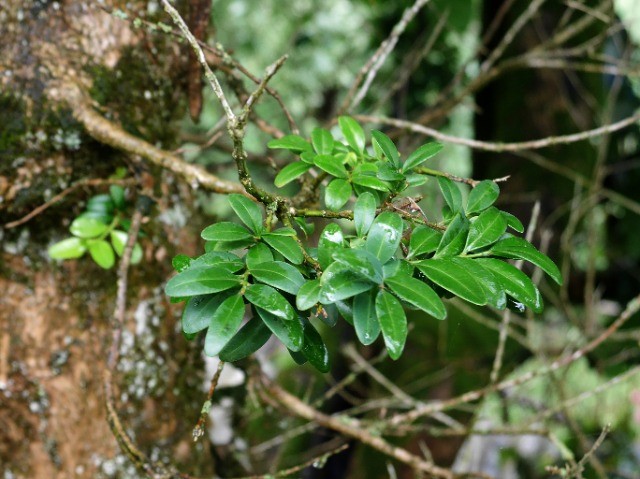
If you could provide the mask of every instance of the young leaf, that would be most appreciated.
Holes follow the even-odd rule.
[[[269,286],[261,284],[253,284],[248,286],[245,292],[245,296],[248,301],[258,307],[267,310],[272,314],[286,320],[294,320],[296,316],[293,308],[283,296],[273,288]]]
[[[208,241],[218,241],[227,242],[240,241],[252,239],[252,234],[240,225],[229,222],[220,222],[209,226],[202,230],[201,235],[202,238]]]
[[[406,172],[411,170],[436,155],[440,151],[442,150],[443,146],[442,144],[436,142],[432,142],[423,145],[420,147],[409,156],[405,162],[402,168],[402,172]]]
[[[329,223],[322,232],[318,241],[318,260],[323,270],[333,262],[333,252],[337,249],[343,248],[344,244],[344,236],[340,226],[334,223]]]
[[[225,299],[231,296],[228,291],[218,294],[213,294],[190,297],[183,311],[181,322],[183,332],[187,334],[195,334],[207,328],[213,315]]]
[[[349,146],[359,153],[363,153],[365,146],[365,135],[362,128],[353,118],[346,116],[341,116],[338,121],[341,130]]]
[[[320,155],[329,155],[333,152],[334,141],[332,136],[330,132],[324,129],[320,128],[315,128],[312,132],[311,138],[312,140],[312,144],[316,152]]]
[[[170,279],[165,287],[165,294],[174,297],[184,297],[195,296],[219,292],[232,288],[240,283],[241,278],[230,273],[226,269],[218,267],[198,267],[191,268],[177,275]]]
[[[507,222],[508,226],[514,230],[519,233],[523,233],[524,231],[524,227],[518,218],[511,214],[507,212],[503,211],[499,212],[504,216]]]
[[[296,306],[301,312],[309,309],[316,305],[319,301],[320,293],[320,280],[316,279],[305,282],[300,288],[296,297]]]
[[[250,248],[249,248],[246,254],[245,259],[246,264],[247,268],[251,269],[262,263],[266,263],[270,262],[274,260],[273,255],[269,247],[262,243],[257,243]]]
[[[125,195],[125,191],[123,187],[118,185],[111,185],[109,189],[110,196],[116,209],[122,210],[126,207]]]
[[[442,193],[446,203],[448,205],[452,212],[456,213],[462,210],[462,195],[460,190],[456,184],[448,178],[444,177],[438,177],[437,180]]]
[[[268,142],[267,146],[272,149],[284,149],[292,151],[298,153],[311,149],[311,145],[303,138],[297,135],[287,135],[278,139],[274,139]]]
[[[402,236],[403,224],[400,216],[391,212],[385,211],[378,216],[373,223],[366,240],[364,248],[379,259],[381,263],[387,262],[395,253],[398,248]]]
[[[400,273],[393,277],[385,279],[385,283],[399,298],[431,315],[437,319],[444,319],[447,313],[443,303],[437,294],[427,285],[423,282],[410,276]]]
[[[317,155],[314,160],[314,164],[319,168],[326,172],[335,177],[344,179],[348,177],[348,174],[346,169],[342,162],[338,157],[329,155]]]
[[[380,290],[376,297],[375,303],[376,313],[383,336],[385,344],[391,358],[395,360],[399,358],[404,348],[408,332],[407,321],[404,311],[399,301],[391,294],[384,290]]]
[[[311,167],[313,166],[304,162],[294,162],[285,166],[276,176],[274,180],[275,186],[279,188],[284,186],[302,175],[308,171]]]
[[[490,207],[481,213],[470,225],[465,251],[473,251],[487,246],[497,241],[505,232],[507,228],[507,221],[503,214],[496,208]]]
[[[334,260],[342,264],[348,269],[357,275],[368,280],[378,284],[382,282],[382,264],[374,255],[365,250],[342,249],[334,252],[333,255]]]
[[[489,270],[495,277],[497,281],[505,292],[510,296],[527,306],[537,313],[541,312],[543,308],[543,304],[542,299],[538,290],[531,280],[521,271],[512,265],[498,259],[484,258],[475,259],[482,266]]]
[[[441,242],[443,234],[439,231],[419,224],[413,231],[410,238],[409,247],[409,251],[407,259],[413,258],[421,255],[431,253],[435,251]]]
[[[469,229],[469,222],[463,214],[458,213],[454,218],[447,228],[435,253],[434,258],[455,256],[459,254],[463,251],[466,242]]]
[[[269,328],[258,318],[253,318],[244,325],[238,332],[226,345],[219,353],[220,360],[227,362],[234,362],[243,359],[252,354],[262,347],[267,341],[271,335]]]
[[[209,328],[205,338],[204,351],[206,356],[216,356],[238,331],[244,317],[245,305],[241,295],[237,294],[225,299],[210,318]]]
[[[471,214],[483,211],[492,205],[498,197],[500,191],[498,185],[494,181],[488,180],[484,180],[477,184],[471,191],[468,197],[467,204],[467,213]]]
[[[72,223],[70,227],[70,231],[74,236],[87,239],[90,238],[95,238],[107,232],[109,228],[107,225],[96,219],[85,217],[77,217]]]
[[[261,308],[255,307],[256,311],[262,320],[277,338],[291,351],[298,352],[302,347],[304,339],[304,334],[302,325],[298,317],[296,317],[291,320],[284,321],[279,317]]]
[[[483,305],[487,304],[487,299],[481,286],[473,275],[450,258],[443,258],[441,259],[432,259],[420,261],[415,263],[418,268],[426,277],[446,290],[472,303],[479,305]]]
[[[360,294],[355,297],[353,303],[353,322],[356,334],[360,342],[364,345],[370,345],[376,340],[380,333],[380,326],[376,314],[375,304],[376,290],[372,290]]]
[[[372,135],[372,143],[377,146],[382,151],[389,162],[398,170],[401,166],[398,150],[395,145],[389,137],[383,133],[374,129],[371,133]]]
[[[559,269],[548,257],[539,251],[530,243],[524,239],[516,237],[511,237],[500,240],[491,247],[490,252],[493,255],[505,258],[526,260],[541,268],[546,273],[557,283],[560,285],[562,284],[562,277]]]
[[[112,230],[110,233],[111,241],[113,248],[118,256],[122,257],[126,245],[128,240],[128,235],[126,232],[118,230]],[[130,264],[137,264],[141,261],[143,254],[140,244],[136,242],[134,245],[131,256]]]
[[[356,232],[358,236],[362,237],[366,235],[375,218],[376,208],[376,201],[374,196],[370,192],[366,192],[359,196],[355,203],[354,210],[354,219]]]
[[[245,196],[238,194],[231,194],[229,197],[229,203],[236,214],[245,225],[252,231],[258,234],[263,231],[263,221],[261,208],[254,202]]]
[[[284,256],[289,261],[294,264],[301,264],[304,257],[300,246],[292,236],[283,236],[276,232],[272,232],[270,233],[266,233],[262,235],[262,240],[268,244],[272,248]]]
[[[85,241],[76,237],[71,237],[54,244],[48,248],[48,255],[53,259],[57,259],[61,260],[66,259],[74,259],[82,257],[87,250]]]
[[[363,174],[354,174],[352,177],[352,182],[357,185],[363,186],[369,188],[379,191],[388,192],[390,188],[389,184],[375,177],[369,175]]]
[[[304,341],[301,352],[308,359],[309,363],[319,371],[326,374],[330,369],[329,356],[327,348],[318,332],[311,323],[310,321],[305,318],[299,318],[301,319],[304,331]]]
[[[115,264],[115,257],[114,250],[108,242],[104,240],[90,240],[87,244],[89,252],[92,258],[98,265],[104,269],[109,269]]]
[[[261,282],[294,295],[296,295],[305,281],[301,273],[296,268],[289,264],[283,262],[275,261],[268,263],[262,263],[250,269],[251,275],[257,280]]]
[[[328,209],[334,211],[338,211],[347,203],[351,196],[352,192],[352,187],[348,181],[341,179],[335,179],[329,183],[325,190],[325,203]]]

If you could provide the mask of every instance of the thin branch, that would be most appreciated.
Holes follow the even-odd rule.
[[[204,425],[212,404],[212,398],[225,365],[224,361],[220,361],[216,371],[212,378],[208,392],[206,401],[204,402],[199,419],[193,430],[192,435],[195,443],[200,437],[204,435]]]

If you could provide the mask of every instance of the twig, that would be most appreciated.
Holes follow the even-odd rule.
[[[223,361],[220,361],[216,371],[212,378],[206,399],[203,405],[199,419],[193,430],[192,434],[194,442],[197,442],[200,437],[204,434],[204,425],[209,413],[212,403],[212,398],[225,364]]]

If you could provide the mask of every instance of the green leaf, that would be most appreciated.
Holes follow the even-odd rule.
[[[109,189],[110,196],[116,209],[123,210],[126,205],[125,195],[125,191],[123,187],[118,185],[111,185]]]
[[[300,351],[302,347],[304,339],[304,334],[302,325],[298,316],[291,320],[283,321],[282,319],[261,308],[255,307],[256,311],[262,320],[277,338],[290,350],[296,352]]]
[[[289,264],[283,262],[275,261],[268,263],[262,263],[250,269],[251,275],[256,279],[261,282],[294,295],[296,295],[305,281],[304,277],[296,268]]]
[[[115,206],[112,199],[110,195],[106,194],[100,194],[102,195],[97,195],[90,198],[87,203],[86,210],[92,212],[102,214],[110,215],[113,213]]]
[[[218,294],[214,294],[195,296],[189,299],[183,311],[181,322],[183,332],[187,334],[194,334],[206,329],[209,325],[211,319],[216,311],[225,299],[231,296],[228,291]]]
[[[387,262],[395,253],[398,248],[402,236],[403,224],[400,216],[391,212],[385,211],[378,216],[373,223],[366,240],[364,248],[379,259],[381,263]]]
[[[317,155],[314,160],[314,164],[319,168],[326,172],[335,177],[344,179],[348,177],[348,174],[346,169],[342,162],[338,157],[329,155]]]
[[[214,293],[232,288],[240,283],[241,278],[230,273],[222,267],[204,267],[204,266],[189,269],[178,274],[169,280],[165,288],[165,293],[169,296],[187,297]]]
[[[312,144],[316,152],[321,155],[329,155],[332,153],[334,145],[334,141],[332,136],[330,132],[324,129],[320,128],[315,128],[312,132],[311,138],[312,140]]]
[[[376,297],[375,303],[376,313],[380,326],[386,347],[390,357],[394,360],[398,359],[402,353],[406,340],[408,332],[407,319],[401,304],[393,295],[386,291],[380,290]]]
[[[528,261],[539,267],[553,279],[557,284],[562,285],[562,277],[560,271],[551,259],[539,251],[530,243],[524,239],[516,237],[509,237],[501,240],[494,244],[489,251],[493,255],[506,258],[515,259],[520,259]]]
[[[289,236],[283,236],[276,232],[269,233],[262,234],[262,240],[268,244],[272,248],[281,254],[290,262],[294,264],[301,264],[304,257],[300,246],[295,239]]]
[[[231,194],[229,197],[229,203],[236,214],[245,225],[252,231],[258,234],[263,231],[263,221],[261,208],[254,202],[245,196],[238,194]]]
[[[193,260],[191,264],[192,267],[214,266],[225,270],[230,273],[234,273],[244,268],[244,263],[241,258],[232,253],[220,251],[210,251]]]
[[[378,171],[376,175],[380,180],[394,182],[401,181],[405,181],[405,176],[397,170],[392,166],[387,163],[383,163],[381,162],[378,166]]]
[[[262,243],[257,243],[250,248],[249,248],[246,254],[245,259],[246,264],[248,269],[251,269],[262,263],[266,263],[274,261],[273,255],[269,247]]]
[[[107,232],[109,228],[107,225],[96,219],[85,217],[77,217],[72,223],[70,227],[70,231],[74,236],[87,239],[90,238],[95,238]]]
[[[383,274],[384,278],[390,278],[394,276],[399,273],[401,273],[412,277],[415,269],[413,265],[407,261],[403,260],[391,260],[383,265]]]
[[[543,308],[543,304],[542,299],[538,290],[530,279],[521,271],[512,265],[498,259],[484,258],[480,258],[475,260],[492,273],[502,288],[507,294],[531,309],[537,313],[541,312]]]
[[[325,203],[328,209],[334,211],[338,211],[347,203],[351,196],[352,192],[352,187],[348,181],[341,179],[335,179],[329,183],[325,190]]]
[[[439,231],[425,226],[420,225],[415,227],[410,237],[408,259],[416,257],[424,254],[433,253],[441,242],[443,234]]]
[[[97,220],[105,224],[110,224],[113,220],[113,214],[91,211],[85,211],[76,218],[89,218]],[[121,220],[121,223],[124,225],[125,220]]]
[[[335,250],[343,248],[344,244],[344,236],[340,226],[334,223],[329,223],[322,232],[318,241],[318,260],[323,270],[333,262],[333,253]]]
[[[310,321],[305,318],[300,318],[304,329],[304,341],[301,352],[308,359],[309,363],[319,371],[326,374],[330,370],[329,355],[328,350],[322,338]]]
[[[490,207],[479,215],[470,225],[465,251],[471,251],[483,248],[496,242],[505,232],[507,228],[507,221],[503,214],[496,208]]]
[[[216,310],[210,319],[209,328],[205,338],[204,351],[206,356],[216,356],[238,331],[244,317],[245,309],[245,305],[241,295],[237,294],[225,299]]]
[[[202,238],[208,241],[216,241],[229,242],[249,240],[253,238],[250,232],[246,230],[243,226],[229,222],[220,222],[209,226],[202,230],[201,235]]]
[[[248,286],[245,292],[246,299],[257,307],[267,310],[272,314],[286,320],[292,320],[296,317],[294,309],[284,297],[277,291],[273,288],[269,286],[261,284],[253,284]]]
[[[355,227],[357,235],[361,237],[367,234],[375,218],[376,208],[376,201],[374,196],[370,192],[365,192],[357,198],[354,208],[354,217]]]
[[[307,363],[308,362],[305,356],[300,352],[296,352],[289,350],[287,350],[294,362],[299,365],[303,365]]]
[[[463,214],[458,213],[448,227],[442,237],[435,254],[433,258],[456,256],[461,253],[464,249],[465,244],[467,240],[467,236],[469,229],[469,222]]]
[[[354,298],[353,305],[353,322],[356,334],[360,342],[364,345],[370,345],[376,340],[380,333],[380,325],[377,318],[375,304],[376,290],[372,290],[358,295]]]
[[[311,148],[311,146],[305,139],[298,135],[287,135],[283,137],[278,139],[274,139],[268,142],[267,146],[272,149],[283,149],[292,151],[298,153],[300,153]]]
[[[342,264],[355,274],[361,277],[378,284],[382,282],[383,275],[381,262],[372,254],[365,250],[342,249],[334,252],[333,255],[334,260]]]
[[[362,174],[354,174],[352,177],[352,182],[357,185],[363,186],[369,188],[379,191],[388,192],[390,188],[387,183],[373,176]]]
[[[301,311],[307,310],[315,306],[319,302],[320,292],[320,281],[318,279],[305,282],[300,288],[296,297],[296,307]]]
[[[438,177],[437,180],[442,193],[446,203],[448,205],[452,212],[456,213],[462,210],[462,195],[460,190],[456,184],[448,178],[444,177]]]
[[[270,232],[269,233],[270,235],[275,236],[283,236],[295,238],[297,235],[295,231],[292,227],[282,227],[277,229]]]
[[[360,125],[352,118],[347,116],[342,116],[338,119],[340,128],[347,142],[351,148],[360,153],[364,152],[365,144],[366,141],[364,131]]]
[[[414,187],[416,186],[420,186],[424,184],[428,181],[428,176],[420,174],[407,174],[406,176],[406,180],[409,185]]]
[[[484,180],[477,184],[471,191],[468,197],[467,204],[467,213],[471,214],[474,213],[478,213],[487,209],[495,202],[499,195],[500,190],[498,185],[494,181],[488,180]]]
[[[480,265],[474,258],[452,258],[453,261],[467,271],[476,279],[476,283],[482,287],[488,304],[498,309],[504,309],[507,304],[506,296],[504,290],[493,274],[488,270]]]
[[[432,259],[420,261],[415,263],[418,268],[426,277],[446,290],[472,303],[479,305],[484,305],[488,303],[482,287],[474,276],[468,271],[450,258],[443,258],[441,259]]]
[[[188,256],[183,254],[179,254],[174,256],[172,260],[172,268],[179,273],[189,268],[191,264],[192,259]]]
[[[523,233],[524,231],[524,227],[518,218],[511,214],[507,212],[503,211],[499,212],[504,216],[507,222],[508,226],[514,230],[519,233]]]
[[[389,137],[383,133],[374,129],[371,133],[372,135],[372,143],[377,146],[382,151],[389,162],[398,170],[401,166],[398,150],[395,145]]]
[[[275,186],[279,188],[284,186],[302,175],[308,171],[311,167],[313,166],[304,162],[294,162],[285,166],[276,176],[274,180]]]
[[[431,142],[421,146],[409,156],[402,167],[402,171],[405,172],[409,171],[414,168],[436,155],[436,154],[442,150],[443,146],[442,144],[435,142]]]
[[[385,279],[385,284],[401,299],[438,319],[444,319],[447,313],[443,303],[438,295],[427,285],[423,282],[408,275],[400,273],[393,277]]]
[[[90,240],[87,244],[89,252],[92,258],[98,265],[104,269],[110,269],[115,264],[115,257],[114,250],[108,242],[104,240]]]
[[[66,259],[74,259],[82,257],[87,250],[85,241],[76,237],[71,237],[54,244],[48,248],[48,255],[53,259],[57,259],[61,260]]]
[[[321,289],[320,292],[320,302],[323,304],[330,304],[340,300],[346,299],[373,288],[374,284],[363,279],[351,271],[345,268],[345,266],[339,263],[332,263],[324,272],[320,280]]]
[[[219,353],[219,357],[222,361],[229,362],[234,362],[245,358],[260,349],[267,341],[271,337],[271,332],[267,326],[258,318],[253,318],[244,325],[238,332],[226,345]]]

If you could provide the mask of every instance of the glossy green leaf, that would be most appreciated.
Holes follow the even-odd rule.
[[[325,155],[317,155],[314,160],[314,163],[317,167],[335,177],[344,179],[348,177],[347,171],[341,160],[337,156]]]
[[[377,291],[376,289],[359,294],[353,299],[353,323],[356,334],[360,342],[365,345],[370,345],[376,340],[380,333],[380,325],[377,318],[375,304],[375,300]]]
[[[562,277],[560,271],[551,259],[539,251],[530,243],[523,238],[513,237],[501,239],[491,247],[490,252],[493,255],[506,258],[515,259],[520,259],[528,261],[542,269],[546,273],[557,283],[560,285],[562,284]]]
[[[298,153],[311,149],[311,145],[303,138],[298,135],[291,134],[278,139],[274,139],[268,142],[267,146],[272,149],[283,149],[292,151]]]
[[[434,156],[442,150],[443,146],[442,144],[435,142],[431,142],[421,146],[410,155],[405,162],[402,168],[402,172],[407,172],[420,165]]]
[[[262,243],[257,243],[249,248],[246,253],[245,260],[246,264],[249,269],[253,268],[262,263],[274,261],[273,255],[269,247]]]
[[[363,280],[361,277],[350,271],[344,265],[337,263],[332,263],[324,272],[320,280],[321,289],[319,298],[321,303],[325,304],[329,304],[352,297],[364,291],[371,289],[375,285],[369,281]]]
[[[295,317],[290,320],[284,321],[279,317],[261,308],[255,307],[256,311],[262,320],[277,338],[290,350],[296,352],[301,350],[304,339],[304,334],[302,325],[298,316]]]
[[[206,356],[216,356],[238,331],[244,317],[245,309],[245,305],[241,295],[237,294],[225,299],[216,310],[210,319],[209,328],[205,338],[204,351]]]
[[[388,136],[381,132],[376,130],[371,131],[372,137],[372,143],[379,148],[390,163],[398,170],[401,166],[398,150],[393,142]]]
[[[304,162],[294,162],[287,165],[279,171],[274,180],[275,186],[279,188],[282,187],[291,182],[305,173],[313,166]]]
[[[304,257],[300,246],[295,239],[289,236],[284,236],[274,232],[270,233],[266,233],[262,235],[262,240],[279,253],[283,255],[288,261],[294,264],[301,264]]]
[[[352,302],[349,298],[348,300],[338,300],[333,304],[324,306],[325,311],[333,311],[326,317],[320,314],[320,319],[326,324],[331,327],[336,326],[339,315],[349,324],[353,325],[353,315]],[[332,312],[335,310],[335,314]]]
[[[110,195],[106,194],[102,194],[91,197],[88,201],[86,207],[87,211],[96,213],[103,214],[111,215],[114,211],[115,207],[113,200]]]
[[[375,303],[376,313],[385,344],[390,357],[394,360],[398,359],[402,353],[406,340],[408,332],[407,319],[401,304],[393,295],[384,290],[380,290],[376,296]]]
[[[202,238],[208,241],[216,241],[229,242],[249,240],[254,236],[241,225],[229,222],[220,222],[209,226],[202,230],[201,235]]]
[[[335,179],[329,183],[325,190],[325,203],[328,209],[335,211],[339,211],[349,200],[352,194],[352,189],[351,185],[348,181],[341,179]]]
[[[444,319],[446,316],[446,310],[440,298],[428,285],[421,281],[405,274],[400,273],[393,277],[385,279],[385,284],[401,299],[438,319]]]
[[[318,279],[306,281],[300,288],[296,297],[296,307],[301,311],[307,310],[315,306],[319,302],[320,294],[320,281]]]
[[[344,235],[339,225],[333,223],[329,223],[322,232],[318,241],[318,260],[322,268],[325,269],[329,264],[333,262],[333,252],[337,249],[343,248],[344,244]]]
[[[523,225],[518,218],[511,214],[507,212],[503,211],[501,211],[501,213],[505,218],[509,227],[519,233],[523,233],[524,231],[524,227]]]
[[[252,354],[262,347],[271,336],[271,332],[267,326],[258,318],[254,318],[246,323],[230,341],[226,345],[219,353],[219,357],[222,361],[229,362],[234,362],[243,359]]]
[[[507,304],[506,296],[503,288],[493,274],[474,259],[468,258],[459,258],[452,258],[452,261],[467,271],[476,279],[476,283],[483,289],[487,304],[498,309],[504,309]]]
[[[115,255],[112,247],[106,240],[89,240],[87,244],[88,250],[93,260],[101,267],[105,269],[110,269],[115,263]]]
[[[422,174],[412,173],[406,175],[406,180],[409,186],[415,187],[416,186],[420,186],[426,183],[427,182],[429,177]]]
[[[394,167],[386,163],[381,162],[378,167],[378,171],[376,175],[380,180],[394,182],[401,181],[405,181],[405,176],[401,173]]]
[[[285,298],[277,291],[272,287],[262,284],[253,284],[248,286],[245,292],[246,299],[253,304],[258,307],[268,311],[272,314],[286,320],[293,320],[295,317],[295,312],[293,308]]]
[[[191,264],[192,267],[214,266],[225,270],[230,273],[234,273],[244,268],[244,264],[243,260],[234,254],[222,251],[210,251],[193,260]]]
[[[287,263],[276,261],[266,263],[262,263],[250,269],[251,275],[257,280],[261,282],[294,295],[298,294],[301,287],[305,282],[305,280],[301,273],[294,267]]]
[[[95,238],[107,232],[109,228],[107,225],[96,219],[85,217],[77,217],[72,223],[70,227],[70,231],[74,236],[87,239],[90,238]]]
[[[385,211],[378,216],[373,223],[367,237],[364,248],[379,259],[381,263],[384,263],[394,256],[402,237],[403,226],[403,222],[400,216],[395,213]]]
[[[469,222],[463,214],[458,213],[449,225],[442,237],[435,254],[433,258],[456,256],[462,252],[466,243],[469,229]]]
[[[273,236],[285,236],[295,238],[296,234],[295,230],[291,227],[282,227],[267,233]]]
[[[352,181],[354,184],[380,191],[386,192],[390,190],[389,184],[373,176],[362,174],[354,174],[352,177]]]
[[[61,241],[50,246],[48,250],[48,255],[53,259],[57,259],[61,260],[66,259],[75,259],[83,256],[87,249],[85,241],[76,237],[72,237]]]
[[[360,153],[364,151],[366,141],[364,131],[360,125],[352,118],[347,116],[342,116],[338,119],[340,128],[347,142],[351,148]]]
[[[333,138],[330,132],[324,129],[320,128],[315,128],[312,132],[311,138],[312,140],[312,144],[316,152],[321,155],[327,155],[331,154],[333,150],[334,142]]]
[[[467,213],[471,214],[474,213],[478,213],[487,209],[497,200],[500,190],[498,185],[494,181],[488,180],[484,180],[477,184],[471,191],[468,197],[467,204]]]
[[[415,263],[418,268],[427,278],[443,288],[460,297],[472,303],[479,305],[484,305],[488,302],[483,289],[476,278],[468,271],[450,258],[444,258],[440,259],[432,259],[420,261]]]
[[[342,264],[358,276],[378,284],[382,282],[383,275],[381,262],[371,253],[365,250],[342,249],[334,252],[333,255],[334,260]]]
[[[412,264],[407,261],[403,260],[391,260],[383,265],[383,278],[390,278],[400,273],[410,276],[414,276],[413,275],[415,268]]]
[[[507,221],[503,214],[496,208],[491,207],[484,211],[470,224],[469,231],[465,248],[466,251],[471,251],[486,247],[496,242],[505,232],[507,228]]]
[[[443,233],[437,230],[421,225],[415,227],[410,237],[408,259],[418,257],[418,256],[431,253],[435,251],[442,240]]]
[[[237,194],[231,194],[228,198],[232,208],[241,221],[252,231],[258,234],[263,231],[263,223],[262,212],[260,206],[250,199],[243,195]]]
[[[478,258],[478,263],[490,271],[507,294],[531,309],[537,313],[541,312],[543,308],[543,302],[540,293],[529,277],[512,265],[498,259],[486,258]]]
[[[445,177],[438,177],[437,179],[439,186],[444,198],[447,205],[451,210],[452,212],[456,213],[462,210],[462,195],[460,190],[456,184],[451,180]]]
[[[290,351],[292,350],[287,350],[294,362],[299,365],[303,365],[307,363],[308,362],[306,357],[300,352]]]
[[[376,210],[376,202],[375,198],[371,193],[365,192],[357,198],[354,208],[354,217],[355,227],[357,235],[361,237],[367,234],[375,218]]]
[[[308,359],[309,363],[319,371],[323,373],[329,372],[330,368],[329,355],[328,350],[322,338],[310,321],[305,318],[300,318],[304,331],[304,341],[301,352]]]
[[[111,185],[109,188],[109,194],[114,205],[116,209],[123,210],[126,205],[125,195],[125,191],[123,187],[119,185]]]
[[[183,254],[179,254],[174,256],[172,260],[172,266],[175,271],[179,273],[189,268],[191,264],[192,260],[189,256]]]
[[[165,292],[168,296],[177,297],[187,297],[214,293],[232,288],[240,283],[241,278],[230,273],[223,268],[215,267],[194,267],[182,272],[170,279],[165,287]]]
[[[230,292],[222,292],[224,293],[195,296],[189,299],[183,311],[181,322],[183,332],[187,334],[194,334],[206,329],[209,325],[211,319],[218,308],[224,300],[231,296]]]

